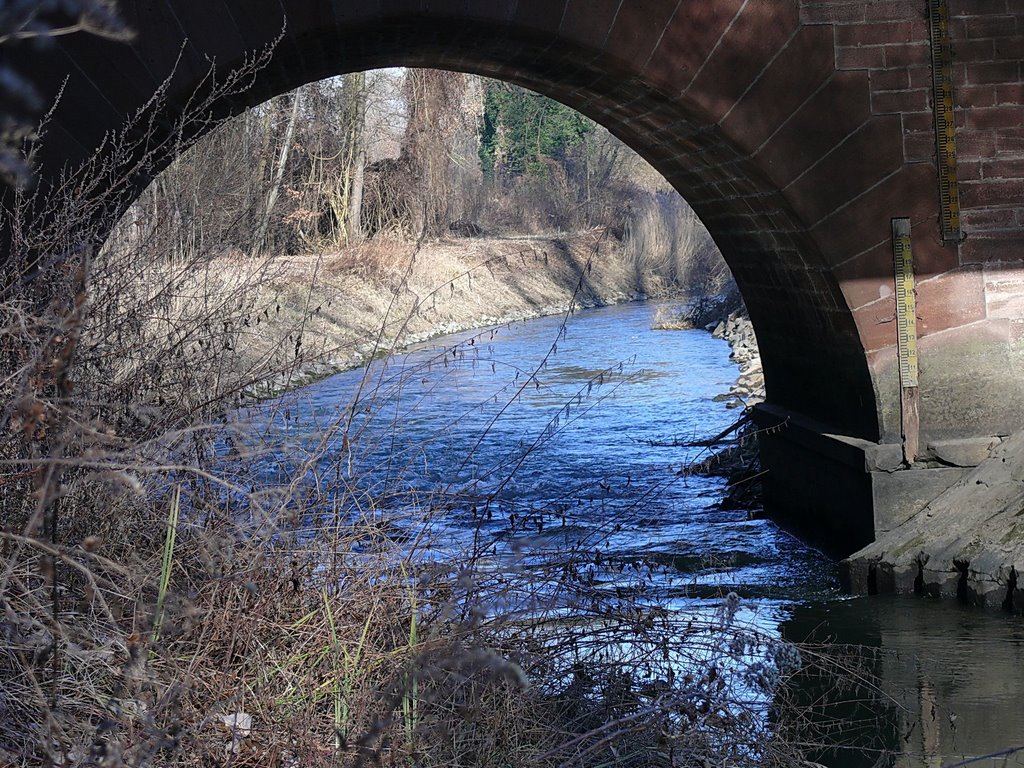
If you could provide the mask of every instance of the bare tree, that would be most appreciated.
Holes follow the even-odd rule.
[[[267,197],[266,206],[253,242],[253,251],[258,253],[263,251],[266,245],[267,235],[273,210],[281,189],[285,174],[291,149],[301,105],[301,89],[297,89],[293,94],[290,115],[279,150],[278,159],[269,191]]]
[[[361,214],[364,189],[364,173],[366,161],[365,136],[367,97],[367,80],[365,71],[347,76],[345,83],[345,102],[348,130],[346,146],[347,151],[346,156],[347,161],[343,170],[343,185],[345,192],[345,226],[346,242],[356,241],[362,238]]]

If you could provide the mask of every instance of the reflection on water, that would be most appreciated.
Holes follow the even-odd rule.
[[[717,434],[737,416],[712,398],[728,389],[736,374],[725,343],[699,331],[651,332],[655,306],[635,304],[578,313],[562,327],[558,317],[441,339],[403,356],[331,378],[287,397],[247,439],[273,448],[257,465],[268,486],[288,480],[317,444],[328,448],[319,465],[335,468],[339,454],[352,463],[361,486],[344,492],[373,499],[376,510],[443,509],[429,524],[438,547],[485,538],[496,575],[506,560],[542,564],[548,552],[563,548],[594,552],[586,579],[607,595],[628,594],[684,616],[714,611],[728,591],[742,596],[744,617],[757,627],[795,639],[826,639],[877,648],[865,671],[879,675],[893,700],[873,699],[836,713],[871,721],[859,738],[869,751],[823,750],[821,760],[829,766],[933,766],[961,756],[986,753],[1024,739],[1024,716],[1013,696],[1024,689],[1024,655],[1020,625],[997,615],[959,610],[948,602],[843,598],[837,591],[836,564],[765,519],[752,519],[745,510],[718,510],[724,479],[680,476],[678,469],[702,458],[702,449],[651,446]],[[347,412],[355,415],[349,433],[326,430]],[[840,743],[854,742],[851,733],[834,732]]]
[[[791,618],[782,624],[783,635],[794,641],[823,640],[866,646],[864,652],[890,700],[876,699],[874,714],[880,717],[878,728],[890,738],[882,747],[903,753],[887,757],[879,764],[911,768],[935,768],[1024,743],[1024,713],[1019,700],[1024,687],[1024,626],[1017,618],[966,607],[948,601],[880,596],[838,600],[793,606]],[[823,762],[832,767],[871,765],[863,757],[832,750]],[[972,764],[984,766],[1024,766],[1024,752]]]

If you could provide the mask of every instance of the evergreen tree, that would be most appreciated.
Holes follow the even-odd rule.
[[[484,173],[491,179],[495,173],[512,178],[525,175],[542,176],[548,172],[547,160],[565,164],[570,149],[582,143],[593,128],[593,124],[583,116],[566,106],[545,96],[503,82],[489,81],[485,87],[483,125],[481,131],[480,158]]]

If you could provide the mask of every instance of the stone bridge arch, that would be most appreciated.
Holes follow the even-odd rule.
[[[932,492],[933,481],[910,502],[879,500],[879,479],[896,467],[900,429],[890,228],[894,216],[911,219],[919,292],[919,325],[922,336],[921,443],[1005,434],[1022,425],[1024,383],[1006,374],[1020,364],[1024,286],[1020,235],[1024,203],[1006,206],[1000,196],[1015,190],[1024,198],[1024,160],[1001,157],[997,133],[1013,112],[993,109],[981,121],[962,110],[959,124],[970,131],[981,181],[987,156],[996,172],[1017,174],[1009,186],[969,185],[964,194],[966,224],[976,223],[983,237],[946,245],[940,238],[928,29],[923,3],[907,1],[795,0],[122,0],[120,9],[137,36],[129,45],[71,34],[34,58],[31,71],[46,97],[69,79],[41,156],[43,175],[83,158],[145,101],[172,70],[171,100],[186,98],[211,65],[230,68],[283,33],[272,61],[242,98],[218,106],[226,115],[312,80],[349,71],[397,65],[454,69],[512,81],[554,97],[602,123],[653,164],[689,201],[721,247],[744,295],[761,344],[768,396],[764,424],[788,418],[787,436],[765,443],[776,499],[814,514],[832,504],[829,526],[856,546]],[[961,46],[960,91],[987,81],[993,108],[1022,101],[1019,56],[1012,47],[1023,11],[1019,0],[987,0],[986,10],[974,12],[966,0],[954,0],[954,43]],[[825,491],[807,479],[823,461],[831,478]],[[1018,89],[998,96],[999,84]]]

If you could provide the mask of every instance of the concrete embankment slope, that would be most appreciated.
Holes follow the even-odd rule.
[[[1024,611],[1024,436],[1022,431],[1003,441],[992,450],[990,456],[916,515],[849,558],[844,564],[849,588],[855,592],[898,592],[953,597],[972,603],[1003,608],[1018,613]]]

